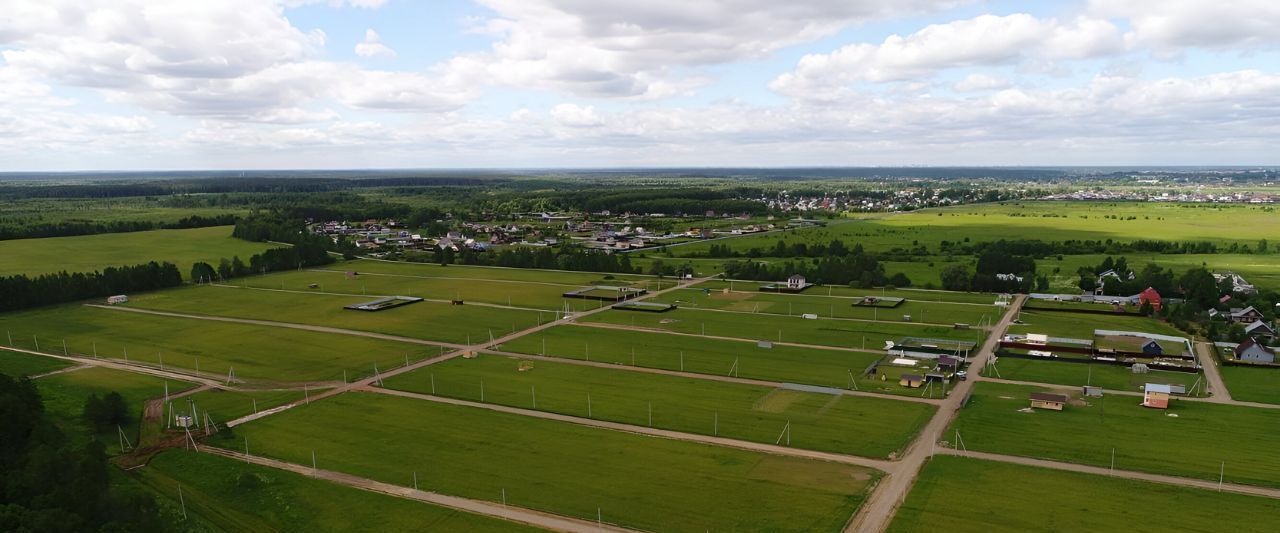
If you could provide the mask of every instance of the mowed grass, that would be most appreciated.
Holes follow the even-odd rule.
[[[683,333],[734,338],[873,350],[881,350],[887,341],[899,342],[905,337],[963,340],[980,344],[985,335],[981,330],[958,330],[948,326],[934,326],[884,323],[831,319],[807,319],[797,316],[787,316],[721,312],[704,310],[679,309],[669,312],[657,313],[611,310],[584,318],[583,322],[632,326]]]
[[[14,378],[37,375],[58,370],[72,366],[74,363],[63,360],[24,353],[5,350],[0,350],[0,374],[4,374]]]
[[[1233,399],[1243,401],[1276,404],[1280,404],[1280,368],[1270,368],[1227,365],[1220,365],[1219,369],[1223,379]]]
[[[233,449],[246,437],[252,453],[310,465],[313,450],[319,467],[409,486],[416,471],[420,489],[499,503],[505,495],[506,503],[594,521],[599,514],[605,522],[641,529],[671,531],[741,530],[832,531],[840,529],[863,500],[877,473],[863,468],[638,435],[427,401],[367,393],[342,395],[236,427],[238,440],[226,444]]]
[[[168,290],[140,295],[128,304],[132,307],[195,314],[266,320],[324,326],[389,334],[431,341],[455,343],[477,343],[488,339],[491,332],[495,338],[554,319],[554,313],[467,305],[458,306],[436,302],[421,302],[377,312],[347,310],[343,306],[370,301],[375,297],[304,294],[233,287],[200,286]]]
[[[733,292],[726,294],[720,291],[712,291],[707,295],[702,289],[681,289],[658,296],[650,301],[676,304],[683,308],[708,309],[793,316],[812,314],[825,318],[845,318],[894,322],[911,322],[943,324],[964,323],[976,325],[986,320],[994,320],[1000,316],[1001,309],[993,305],[985,306],[969,304],[926,302],[909,300],[893,308],[854,305],[859,299],[855,297],[826,296],[815,293],[794,295],[758,292]]]
[[[1187,336],[1169,324],[1159,320],[1145,317],[1122,316],[1046,311],[1023,311],[1019,314],[1022,324],[1011,325],[1007,333],[1026,334],[1044,334],[1055,337],[1082,339],[1089,340],[1094,338],[1094,331],[1100,329],[1119,331],[1133,331],[1183,337]]]
[[[308,392],[301,390],[279,390],[245,391],[214,389],[209,389],[185,397],[176,401],[175,408],[184,411],[190,410],[188,401],[193,402],[199,413],[208,413],[215,422],[222,423],[254,413],[256,409],[260,411],[305,398]],[[310,395],[323,391],[323,388],[310,391]]]
[[[1184,385],[1189,392],[1201,375],[1197,373],[1189,373],[1153,370],[1144,374],[1135,374],[1129,367],[1099,363],[1077,363],[1071,362],[1003,357],[995,364],[998,375],[988,366],[983,375],[1011,380],[1063,385],[1078,386],[1089,384],[1110,390],[1140,392],[1145,383],[1177,384]]]
[[[383,369],[404,364],[406,355],[412,361],[438,355],[442,348],[332,333],[154,315],[76,305],[66,305],[0,315],[0,327],[11,334],[16,345],[32,350],[38,340],[40,350],[62,354],[64,340],[68,353],[124,360],[159,367],[162,359],[165,368],[194,372],[199,367],[200,375],[213,378],[225,377],[233,367],[236,377],[250,382],[335,381],[343,379],[343,370],[352,379],[372,374],[375,363]],[[198,293],[190,289],[178,289],[184,293]],[[203,288],[209,293],[218,289]]]
[[[771,348],[759,348],[752,342],[690,337],[661,333],[563,325],[536,332],[502,344],[497,348],[504,351],[629,365],[714,375],[728,375],[732,369],[737,377],[841,388],[848,387],[849,373],[856,375],[880,358],[879,354],[775,345]]]
[[[411,296],[437,300],[449,300],[460,299],[467,303],[484,303],[525,308],[541,309],[551,312],[562,311],[567,304],[572,311],[593,309],[603,304],[596,301],[563,298],[562,294],[585,286],[529,281],[513,281],[461,278],[440,278],[363,272],[351,277],[341,270],[305,270],[274,273],[264,276],[256,276],[230,281],[234,285],[267,289],[324,294],[350,295],[370,299],[382,296]]]
[[[1280,410],[1263,409],[1188,401],[1174,401],[1168,410],[1141,408],[1141,397],[1109,396],[1088,399],[1088,405],[1071,404],[1063,411],[1019,412],[1029,405],[1028,394],[1042,388],[985,382],[976,384],[969,401],[946,434],[951,439],[957,430],[967,449],[1109,467],[1114,447],[1116,469],[1216,480],[1225,461],[1224,477],[1227,482],[1280,487],[1280,455],[1258,452],[1272,449],[1276,440],[1276,428],[1280,426]]]
[[[132,265],[154,261],[175,263],[185,279],[189,276],[191,265],[202,260],[216,265],[220,258],[238,256],[247,263],[251,256],[279,246],[271,244],[252,242],[231,237],[232,226],[213,227],[175,230],[160,230],[139,232],[0,241],[0,276],[20,274],[35,275],[60,271],[85,272],[100,270],[106,267]]]
[[[993,305],[997,295],[986,293],[960,292],[916,289],[858,288],[843,286],[823,285],[810,288],[794,296],[834,296],[852,298],[861,298],[867,296],[895,297],[917,302],[963,303]],[[696,289],[709,289],[714,292],[729,288],[733,291],[758,292],[760,287],[770,282],[709,280],[691,286]],[[760,293],[781,296],[790,296],[786,294],[773,293]]]
[[[81,417],[86,399],[92,394],[103,395],[116,391],[126,400],[133,422],[122,428],[128,437],[134,441],[145,400],[163,397],[166,382],[171,395],[196,386],[191,383],[99,367],[91,367],[34,380],[43,399],[46,416],[71,437],[78,440],[96,438],[108,443],[108,454],[117,452],[117,432],[113,429],[97,435]]]
[[[1048,531],[1119,531],[1134,532],[1199,531],[1266,532],[1275,530],[1275,517],[1280,514],[1280,500],[1012,464],[941,455],[930,459],[887,530],[892,533],[933,532],[945,524],[945,530],[961,533]]]
[[[671,279],[659,280],[655,277],[638,275],[514,268],[456,265],[443,266],[435,264],[366,260],[356,260],[333,266],[332,270],[350,271],[430,278],[524,281],[561,284],[581,287],[598,284],[619,285],[633,285],[644,288],[655,289],[668,287],[677,283]]]
[[[500,355],[484,355],[475,359],[456,359],[385,380],[388,388],[546,411],[581,417],[773,444],[779,441],[789,423],[790,437],[781,439],[792,447],[872,457],[886,457],[902,449],[936,410],[932,405],[896,400],[816,393],[562,363],[547,362]]]
[[[176,500],[179,485],[187,512],[227,531],[429,531],[506,532],[539,531],[535,528],[428,504],[365,491],[311,478],[291,472],[250,464],[219,456],[182,450],[170,450],[157,455],[145,467],[131,472],[132,477],[162,496]]]

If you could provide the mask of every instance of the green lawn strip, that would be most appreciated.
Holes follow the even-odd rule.
[[[775,345],[771,348],[761,348],[751,342],[701,338],[662,333],[564,325],[536,332],[502,344],[498,348],[503,351],[623,364],[633,364],[637,366],[715,375],[728,375],[732,369],[737,377],[842,388],[849,387],[849,374],[857,375],[881,357],[877,354]]]
[[[1138,392],[1142,392],[1142,386],[1147,383],[1174,384],[1184,385],[1189,392],[1201,375],[1197,373],[1189,373],[1153,370],[1147,373],[1135,374],[1129,367],[1102,363],[1080,363],[1049,360],[1003,357],[997,362],[998,376],[988,368],[983,375],[1011,380],[1075,386],[1082,386],[1089,384],[1111,390]]]
[[[740,314],[688,309],[679,309],[665,313],[646,313],[612,310],[585,317],[585,322],[614,324],[652,328],[684,333],[827,346],[876,350],[883,348],[886,341],[899,342],[905,337],[961,340],[980,344],[985,334],[979,330],[957,330],[951,327],[848,321],[769,315]]]
[[[789,423],[790,438],[781,438],[793,447],[872,457],[886,457],[904,447],[936,409],[931,405],[887,399],[835,395],[756,386],[541,361],[498,355],[485,355],[475,359],[456,359],[386,380],[386,387],[456,398],[481,402],[480,382],[486,402],[637,425],[775,444]]]
[[[805,296],[839,296],[849,298],[857,298],[867,296],[882,296],[904,298],[910,301],[933,302],[972,303],[992,305],[996,298],[995,294],[909,289],[862,288],[828,285],[823,285],[808,288],[798,295]],[[715,291],[730,288],[734,291],[758,291],[761,286],[775,282],[709,280],[692,286],[698,289],[706,288]]]
[[[1163,484],[959,457],[939,455],[930,459],[887,531],[894,533],[945,531],[982,533],[993,532],[1062,531],[1124,531],[1129,532],[1202,531],[1264,532],[1275,530],[1275,518],[1280,512],[1280,500],[1167,485]]]
[[[1021,324],[1012,325],[1007,333],[1020,334],[1044,334],[1057,337],[1091,340],[1095,330],[1132,331],[1186,337],[1185,333],[1162,321],[1144,317],[1122,316],[1046,311],[1024,311],[1020,313]]]
[[[658,279],[650,276],[563,271],[516,268],[507,268],[455,265],[443,266],[435,264],[362,260],[358,260],[332,268],[352,271],[428,277],[486,279],[493,280],[530,281],[581,286],[601,284],[626,285],[637,283],[642,286],[647,282],[657,283]],[[669,286],[672,282],[668,280],[664,283]]]
[[[412,361],[438,355],[442,349],[436,347],[332,333],[316,332],[286,328],[153,315],[90,307],[73,304],[0,315],[0,328],[11,332],[16,345],[30,349],[39,341],[41,350],[62,353],[64,340],[70,353],[123,360],[127,352],[128,360],[159,367],[162,358],[165,367],[195,371],[197,365],[202,375],[226,376],[233,367],[236,377],[245,380],[286,381],[342,380],[344,368],[350,379],[372,374],[375,362],[382,369],[403,365],[407,354]],[[237,289],[177,289],[178,294],[198,295],[203,294],[217,295],[218,291],[245,293]],[[259,305],[270,305],[270,297],[264,297]],[[156,292],[157,301],[171,298]]]
[[[488,339],[490,333],[497,337],[554,319],[554,313],[467,305],[458,306],[437,302],[421,302],[377,312],[347,310],[343,306],[371,301],[373,297],[304,294],[202,286],[161,291],[140,296],[127,304],[133,307],[187,313],[278,321],[383,333],[433,341],[456,343],[477,343]]]
[[[1203,479],[1217,480],[1224,461],[1226,482],[1280,487],[1280,455],[1257,452],[1275,446],[1275,428],[1280,427],[1280,411],[1191,401],[1174,401],[1168,410],[1143,408],[1138,397],[1114,396],[1088,399],[1087,405],[1076,401],[1061,412],[1042,410],[1019,412],[1029,405],[1028,394],[1042,388],[994,383],[977,383],[969,401],[945,436],[952,440],[957,429],[967,449],[1109,467],[1114,447],[1115,468]]]
[[[1229,365],[1220,365],[1219,369],[1233,399],[1243,401],[1265,403],[1280,404],[1280,369]]]
[[[310,465],[313,450],[319,467],[409,486],[416,471],[421,489],[498,503],[505,496],[507,504],[592,520],[600,513],[604,521],[647,530],[697,531],[742,529],[812,531],[832,531],[841,528],[862,501],[876,474],[864,468],[637,435],[479,409],[376,394],[346,394],[236,427],[236,438],[225,445],[235,450],[246,437],[252,453]]]
[[[65,432],[74,439],[81,440],[97,438],[107,443],[108,453],[119,452],[117,431],[113,429],[97,435],[81,417],[86,400],[91,394],[104,395],[113,391],[122,395],[130,409],[129,413],[133,422],[122,428],[128,438],[137,443],[136,435],[145,400],[163,397],[166,382],[171,395],[196,386],[191,383],[161,378],[147,375],[98,367],[94,367],[38,379],[35,383],[43,399],[46,413]]]
[[[0,373],[13,377],[32,376],[67,368],[74,365],[72,362],[55,358],[5,350],[0,350]]]
[[[226,531],[260,531],[269,530],[292,531],[447,531],[494,532],[537,531],[535,528],[420,502],[411,501],[313,479],[294,473],[246,463],[223,457],[181,450],[172,450],[156,455],[146,467],[131,472],[134,478],[157,493],[176,500],[179,485],[189,517],[198,517]]]
[[[824,318],[848,318],[897,322],[962,323],[976,325],[984,319],[993,319],[1000,317],[1001,309],[995,306],[980,306],[965,304],[907,301],[893,308],[880,308],[869,306],[854,305],[857,299],[811,295],[790,295],[771,293],[754,294],[737,292],[728,294],[712,291],[708,295],[699,289],[682,289],[655,297],[651,301],[676,304],[683,308],[710,309],[795,316],[814,314]]]
[[[73,272],[90,272],[110,266],[122,266],[139,264],[151,261],[175,263],[185,279],[193,263],[203,261],[215,264],[222,258],[238,256],[247,263],[249,257],[280,245],[247,241],[231,237],[232,228],[228,225],[193,229],[166,230],[0,241],[0,275],[28,274],[33,275],[62,271]]]
[[[277,391],[273,390],[259,391],[236,391],[216,389],[210,389],[176,400],[175,407],[188,412],[190,403],[194,403],[199,413],[208,413],[215,422],[220,424],[255,412],[255,401],[258,412],[263,410],[304,398],[307,393],[303,391]],[[312,390],[312,395],[322,390]]]
[[[394,295],[419,297],[438,300],[460,299],[467,303],[477,302],[556,311],[562,310],[566,303],[574,310],[594,309],[599,304],[595,301],[562,298],[563,293],[581,288],[586,285],[561,285],[515,281],[491,281],[483,279],[458,280],[454,279],[422,278],[400,275],[379,275],[366,272],[350,278],[344,271],[306,270],[276,273],[233,280],[229,283],[239,286],[276,290],[367,295],[367,299]]]

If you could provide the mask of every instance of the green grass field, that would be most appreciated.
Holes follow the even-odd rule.
[[[740,313],[733,313],[688,309],[679,309],[665,313],[642,313],[614,310],[585,317],[586,322],[624,325],[683,333],[828,346],[874,350],[882,349],[886,341],[898,342],[905,337],[914,337],[963,340],[980,344],[985,335],[981,330],[957,330],[951,327],[823,319]]]
[[[960,533],[1048,531],[1124,531],[1137,533],[1175,531],[1202,531],[1266,532],[1274,530],[1274,517],[1280,514],[1280,500],[1172,486],[1168,485],[950,456],[935,456],[929,461],[888,529],[892,533],[931,532],[943,529]]]
[[[210,389],[184,397],[174,408],[186,406],[188,400],[192,401],[200,412],[209,414],[214,422],[221,423],[254,413],[255,406],[260,411],[297,400],[302,400],[308,392],[287,390],[245,391],[236,391],[216,389]],[[313,390],[311,395],[319,391]]]
[[[415,471],[422,489],[489,501],[501,501],[504,493],[508,504],[593,520],[600,514],[605,522],[649,530],[690,531],[745,529],[811,531],[832,531],[841,528],[862,501],[876,474],[863,468],[648,437],[477,409],[374,394],[347,394],[236,427],[237,440],[225,445],[234,449],[247,437],[251,452],[309,465],[313,449],[320,467],[410,486]]]
[[[930,405],[906,401],[804,392],[561,363],[537,361],[498,355],[485,355],[475,359],[456,359],[386,380],[386,387],[482,402],[479,384],[483,382],[485,402],[644,426],[775,444],[789,423],[792,447],[882,458],[901,450],[937,408]]]
[[[1123,331],[1132,331],[1185,337],[1187,335],[1171,325],[1156,319],[1143,317],[1121,316],[1045,311],[1024,311],[1020,313],[1021,324],[1012,325],[1007,333],[1026,334],[1045,334],[1056,337],[1090,340],[1094,338],[1093,331],[1100,329]]]
[[[339,334],[315,332],[274,327],[152,315],[81,306],[74,304],[0,315],[0,328],[11,334],[17,346],[32,349],[38,339],[41,350],[62,353],[64,339],[69,352],[123,360],[127,352],[129,361],[159,366],[163,358],[164,367],[194,371],[198,365],[201,374],[210,377],[226,376],[233,367],[237,378],[249,381],[339,381],[345,369],[351,379],[372,374],[375,362],[382,369],[404,364],[406,354],[414,361],[440,354],[441,348]],[[223,289],[201,288],[177,290],[181,293],[215,292]],[[226,288],[224,292],[243,292]]]
[[[93,394],[102,395],[111,392],[122,394],[129,408],[134,422],[123,428],[126,434],[137,443],[135,437],[145,400],[163,396],[166,381],[171,394],[195,387],[190,383],[164,379],[146,375],[97,367],[91,367],[75,371],[42,378],[35,382],[44,402],[46,414],[60,428],[75,439],[99,438],[108,444],[108,453],[118,452],[116,431],[110,431],[97,436],[81,417],[86,398]]]
[[[969,303],[992,306],[996,298],[995,294],[930,290],[873,288],[867,289],[842,286],[824,285],[810,288],[794,296],[831,296],[853,298],[860,298],[866,296],[882,296],[904,298],[913,302]],[[766,285],[766,282],[710,280],[691,286],[696,289],[710,289],[713,293],[729,287],[732,291],[758,292],[760,286]],[[788,296],[790,295],[773,293],[773,296]]]
[[[1273,446],[1276,427],[1280,427],[1280,411],[1188,401],[1174,401],[1169,410],[1141,408],[1139,397],[1113,396],[1089,399],[1089,405],[1072,404],[1060,412],[1038,410],[1030,413],[1018,411],[1029,406],[1028,394],[1040,388],[978,382],[966,407],[962,409],[946,435],[951,439],[957,429],[967,449],[1109,467],[1114,446],[1115,468],[1197,478],[1217,480],[1224,461],[1226,482],[1280,487],[1280,455],[1257,452]]]
[[[364,260],[356,260],[329,268],[333,270],[351,271],[428,278],[463,278],[485,280],[525,281],[558,284],[577,287],[602,284],[613,285],[633,285],[644,288],[657,289],[672,286],[675,282],[669,278],[660,282],[656,277],[626,274],[608,274],[585,272],[457,265],[443,266],[435,264]]]
[[[989,369],[984,370],[984,375],[1019,381],[1076,386],[1082,386],[1088,384],[1110,390],[1141,392],[1145,383],[1179,384],[1184,385],[1189,392],[1201,374],[1153,370],[1144,374],[1134,374],[1129,367],[1099,363],[1095,364],[1007,357],[1002,357],[997,364],[998,375]]]
[[[223,531],[425,531],[500,532],[538,531],[532,527],[347,487],[285,471],[249,464],[223,457],[181,450],[173,450],[159,454],[145,467],[132,472],[132,477],[162,497],[174,499],[171,504],[178,505],[178,486],[182,491],[182,499],[190,516],[200,518]]]
[[[907,301],[893,308],[854,305],[859,299],[855,297],[827,296],[823,293],[793,295],[756,292],[733,292],[726,294],[719,291],[712,291],[708,294],[699,289],[681,289],[650,299],[652,301],[677,304],[682,308],[709,309],[790,316],[800,316],[804,314],[814,314],[824,318],[846,318],[900,322],[906,321],[906,316],[911,316],[910,322],[950,324],[965,323],[976,325],[985,320],[994,320],[999,317],[1001,309],[993,305],[986,306],[969,304]]]
[[[458,343],[487,341],[490,332],[497,337],[554,319],[553,313],[469,305],[455,306],[446,303],[422,302],[379,312],[349,311],[343,306],[370,301],[373,297],[305,294],[226,287],[199,286],[175,289],[140,295],[128,304],[132,307],[197,314],[257,319],[325,326],[390,334],[432,341]]]
[[[1220,365],[1219,369],[1233,399],[1243,401],[1280,404],[1280,369],[1226,365]]]
[[[155,261],[176,263],[184,278],[188,277],[192,263],[203,261],[216,265],[220,258],[238,256],[247,263],[250,256],[277,246],[271,244],[246,241],[231,237],[231,226],[176,230],[161,230],[140,232],[0,241],[0,275],[26,274],[31,275],[61,271],[80,272],[99,270],[108,266],[125,266]]]
[[[58,359],[5,350],[0,350],[0,374],[4,374],[15,378],[25,376],[30,376],[47,373],[72,366],[73,363]]]
[[[879,358],[880,354],[792,347],[777,345],[768,349],[756,347],[755,343],[671,335],[663,333],[631,331],[564,325],[537,332],[503,344],[499,348],[503,351],[623,364],[634,364],[638,366],[716,375],[727,375],[737,361],[736,375],[740,377],[841,388],[848,387],[848,373],[857,374]]]

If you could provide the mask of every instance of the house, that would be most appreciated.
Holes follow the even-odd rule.
[[[912,374],[901,374],[899,384],[906,387],[913,388],[919,388],[923,383],[923,376]]]
[[[1030,406],[1033,408],[1054,410],[1059,411],[1063,410],[1068,400],[1067,396],[1063,394],[1033,392],[1029,394],[1030,402]]]
[[[1147,383],[1144,388],[1144,397],[1141,405],[1145,407],[1161,409],[1167,409],[1173,391],[1171,385],[1163,384]]]
[[[1249,338],[1235,347],[1233,351],[1236,359],[1242,361],[1269,363],[1275,363],[1276,357],[1275,351],[1270,348],[1259,343],[1254,338]]]
[[[1157,312],[1161,310],[1161,296],[1153,287],[1149,287],[1138,294],[1138,300],[1139,306],[1150,304],[1152,310]]]
[[[954,372],[959,369],[959,360],[955,357],[943,355],[938,358],[937,368],[939,371]]]
[[[1242,309],[1238,308],[1232,308],[1228,317],[1231,322],[1238,323],[1249,324],[1253,322],[1262,320],[1264,318],[1261,312],[1251,306]]]
[[[789,277],[787,281],[787,289],[803,289],[806,285],[806,279],[803,275],[796,274]]]
[[[1233,292],[1249,295],[1257,293],[1257,289],[1254,285],[1249,283],[1241,276],[1233,272],[1228,271],[1224,273],[1214,273],[1213,275],[1216,281],[1220,282],[1225,279],[1229,279],[1231,283]]]
[[[1150,339],[1144,344],[1143,344],[1141,349],[1143,354],[1146,355],[1156,357],[1163,355],[1163,348],[1156,340]]]
[[[1001,281],[1014,281],[1018,283],[1022,283],[1024,278],[1013,273],[999,273],[994,276]]]
[[[1273,328],[1265,322],[1258,320],[1250,324],[1243,329],[1249,337],[1267,340],[1272,340],[1275,336],[1275,332]]]
[[[459,247],[454,243],[452,239],[446,237],[439,240],[437,244],[438,248],[442,249],[450,249],[453,251],[459,251]]]

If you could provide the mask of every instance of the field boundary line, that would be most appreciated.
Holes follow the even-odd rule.
[[[846,317],[824,317],[819,314],[817,320],[824,320],[847,321],[883,324],[889,324],[926,327],[953,327],[955,323],[938,323],[898,321],[869,319]],[[701,307],[679,307],[681,309],[727,313],[753,315],[757,316],[764,315],[776,317],[797,318],[803,318],[802,316],[792,315],[786,315],[778,313],[762,312],[740,311],[724,309],[717,309]],[[988,330],[988,327],[975,327],[969,328],[972,330]]]
[[[503,283],[509,283],[553,286],[562,287],[582,287],[582,284],[574,284],[538,281],[503,280],[483,278],[474,278],[439,276],[433,276],[402,274],[383,273],[375,272],[358,272],[358,276],[371,276],[398,277],[414,279],[442,280],[457,281],[469,281]],[[347,271],[328,269],[323,269],[313,268],[305,270],[312,272],[339,273],[344,273]]]
[[[751,378],[745,378],[648,367],[608,363],[513,352],[492,349],[480,350],[489,354],[556,363],[570,364],[604,369],[619,370],[727,383],[774,388],[783,388],[790,383]],[[943,400],[911,396],[902,396],[827,387],[840,391],[840,395],[847,396],[887,399],[934,405],[940,405]],[[793,385],[808,385],[800,382]]]
[[[88,368],[92,365],[84,364],[78,364],[70,367],[34,375],[26,376],[30,379],[33,380],[56,375],[73,372]]]
[[[787,456],[860,466],[887,472],[894,470],[897,464],[891,461],[844,454],[774,445],[721,437],[696,434],[579,417],[550,412],[445,397],[386,388],[364,387],[360,391],[483,409],[616,431],[724,447],[734,448],[774,455]]]
[[[1177,396],[1172,399],[1176,401],[1185,401],[1254,408],[1269,409],[1280,409],[1280,404],[1272,404],[1253,402],[1247,402],[1212,396],[1206,397]],[[1015,385],[1032,386],[1062,390],[1079,390],[1080,386],[1067,385],[995,378],[984,376],[978,376],[971,378],[977,381]],[[1136,391],[1117,390],[1103,388],[1104,394],[1135,397],[1142,397],[1144,393]]]
[[[292,289],[281,289],[266,287],[240,286],[222,283],[210,283],[210,287],[239,289],[300,294],[362,298],[374,297],[375,298],[397,296],[390,294],[367,294],[339,293],[323,291],[312,291]],[[559,310],[511,306],[486,302],[472,301],[466,305],[536,312],[555,313]],[[437,303],[451,303],[451,300],[432,298],[422,298],[422,301]]]
[[[321,479],[349,487],[399,498],[423,502],[482,516],[486,516],[558,531],[587,533],[602,531],[637,531],[609,524],[600,524],[586,520],[519,507],[449,495],[391,484],[340,472],[325,470],[316,470],[306,466],[266,457],[255,456],[206,445],[200,452],[216,455],[280,470],[288,471],[312,478]]]
[[[1215,481],[1179,476],[1118,469],[1114,470],[1104,467],[1029,457],[967,450],[957,450],[950,448],[939,448],[936,453],[1044,468],[1165,484],[1198,489],[1217,490],[1275,499],[1280,499],[1280,489],[1259,486],[1225,482],[1221,484]]]
[[[735,290],[731,289],[730,293],[763,294],[773,296],[798,297],[816,297],[836,299],[845,299],[860,300],[868,296],[874,297],[874,289],[868,289],[869,293],[864,296],[854,296],[828,295],[812,293],[788,293],[784,292],[770,293],[755,291],[751,291]],[[912,300],[908,299],[908,302],[935,304],[946,304],[976,306],[997,308],[994,304],[985,304],[973,302],[940,301],[930,300]],[[749,280],[729,279],[715,280],[711,280],[712,281],[724,282],[761,283],[765,282]],[[897,288],[898,291],[912,290],[919,291],[926,291],[923,289],[919,289]],[[690,290],[702,290],[705,288],[693,287],[691,285]],[[935,292],[956,292],[954,291],[932,291]],[[714,292],[716,289],[709,289]]]
[[[130,363],[125,363],[117,360],[104,358],[96,359],[91,357],[56,354],[9,346],[0,346],[0,350],[4,350],[76,362],[86,366],[97,366],[117,370],[149,375],[179,381],[189,382],[195,385],[206,385],[233,390],[220,384],[217,380],[166,370],[162,370],[148,366]]]

